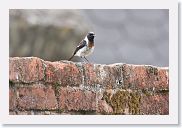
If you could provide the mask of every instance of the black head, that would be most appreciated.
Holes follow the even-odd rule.
[[[95,32],[89,32],[87,35],[88,40],[90,41],[94,41],[95,34],[93,33]]]

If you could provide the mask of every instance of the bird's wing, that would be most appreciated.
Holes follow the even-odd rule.
[[[77,51],[85,46],[86,46],[86,41],[84,40],[82,40],[77,47],[74,52],[74,56],[77,52]]]

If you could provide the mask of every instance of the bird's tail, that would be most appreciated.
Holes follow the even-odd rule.
[[[68,60],[69,61],[74,57],[74,53]]]

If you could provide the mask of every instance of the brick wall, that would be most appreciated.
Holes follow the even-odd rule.
[[[157,114],[165,115],[169,114],[169,89],[168,68],[145,65],[135,65],[118,63],[109,65],[93,64],[89,63],[65,61],[50,62],[34,57],[15,57],[9,59],[9,111],[11,115],[18,114],[18,115],[27,114],[31,114],[35,115],[42,114],[92,114],[136,114],[159,115]]]

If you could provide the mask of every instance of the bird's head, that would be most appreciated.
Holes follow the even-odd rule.
[[[93,33],[95,32],[88,32],[87,37],[89,41],[93,41],[95,36],[97,36]]]

